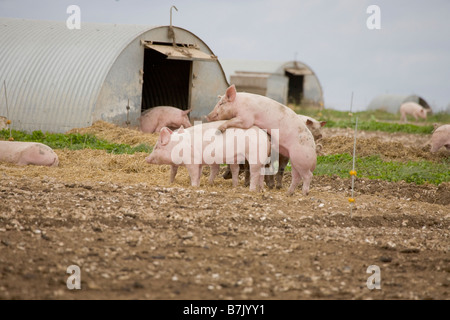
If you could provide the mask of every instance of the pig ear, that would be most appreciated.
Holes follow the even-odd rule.
[[[226,94],[227,99],[229,102],[233,102],[235,100],[236,96],[236,89],[234,84],[232,85],[227,89]]]
[[[169,128],[165,127],[163,127],[160,132],[160,136],[159,139],[161,143],[162,146],[164,146],[168,144],[170,140],[170,136],[171,136],[173,132]]]
[[[189,114],[192,110],[192,108],[184,111],[182,112],[186,115]]]
[[[309,119],[307,119],[306,124],[308,126],[312,126],[313,124],[313,122]]]
[[[179,129],[176,131],[181,134],[184,133],[184,127],[182,124]]]
[[[323,122],[320,122],[321,127],[325,126],[327,122],[325,121],[321,121]]]

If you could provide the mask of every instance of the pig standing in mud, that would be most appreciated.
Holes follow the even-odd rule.
[[[144,112],[139,118],[140,126],[140,130],[145,133],[149,133],[160,132],[161,128],[166,127],[172,129],[176,129],[183,125],[186,129],[192,126],[188,117],[189,112],[190,113],[191,109],[187,110],[182,110],[174,107],[166,106],[161,106],[152,108]]]
[[[436,124],[435,126],[435,130],[432,136],[431,141],[431,152],[437,152],[441,147],[445,146],[445,147],[449,152],[450,150],[450,124],[446,124],[448,125],[443,125],[439,127],[438,128]]]
[[[59,162],[58,156],[56,154],[51,148],[46,145],[40,143],[30,142],[22,142],[0,141],[0,160],[22,166],[31,164],[41,166],[58,166]]]
[[[250,191],[259,190],[263,182],[263,176],[261,172],[270,154],[270,141],[266,132],[257,127],[252,127],[246,130],[229,129],[221,135],[216,135],[217,129],[226,122],[220,121],[210,123],[200,124],[186,129],[182,127],[174,133],[167,126],[161,129],[160,136],[152,152],[145,160],[151,164],[166,164],[171,165],[171,182],[173,182],[179,165],[185,166],[190,176],[192,186],[199,186],[202,169],[202,165],[209,165],[211,169],[209,183],[213,182],[219,171],[220,164],[230,164],[233,177],[233,187],[238,185],[239,164],[248,159],[250,166]],[[235,144],[235,138],[239,141]]]
[[[304,195],[308,194],[310,185],[317,162],[316,148],[313,136],[304,123],[293,110],[269,98],[255,94],[245,93],[237,93],[234,84],[227,89],[225,96],[221,97],[219,101],[212,111],[207,117],[207,121],[224,120],[228,120],[217,129],[222,132],[231,127],[241,128],[245,129],[255,126],[266,130],[271,135],[272,143],[279,146],[279,153],[286,157],[290,158],[292,166],[292,181],[288,191],[288,195],[292,195],[299,184],[302,177],[303,181],[303,186],[302,190]],[[273,130],[278,130],[279,136],[273,134]]]
[[[407,115],[412,115],[415,119],[417,122],[419,118],[426,119],[427,119],[427,113],[431,111],[431,110],[423,108],[422,106],[414,102],[408,102],[401,105],[400,108],[401,117],[401,121],[406,122],[407,120]]]

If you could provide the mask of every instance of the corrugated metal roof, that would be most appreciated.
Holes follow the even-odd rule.
[[[370,103],[367,108],[369,110],[383,110],[391,113],[395,113],[399,112],[400,107],[402,103],[409,102],[414,102],[418,103],[424,107],[430,109],[429,105],[424,99],[417,95],[405,95],[383,94],[385,95],[380,95],[374,98]]]
[[[0,18],[0,86],[6,81],[8,92],[9,117],[13,122],[13,128],[20,129],[38,123],[43,129],[50,125],[74,127],[88,126],[100,90],[110,68],[121,52],[130,42],[141,34],[154,28],[150,26],[81,23],[81,29],[69,30],[64,22],[26,20],[9,18]],[[0,115],[7,115],[3,89],[0,94]],[[90,108],[88,113],[85,108]]]

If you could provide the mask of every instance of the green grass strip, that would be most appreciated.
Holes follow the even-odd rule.
[[[405,181],[411,183],[419,184],[429,183],[438,185],[444,182],[450,182],[450,160],[444,160],[440,163],[425,161],[411,161],[407,162],[387,161],[383,161],[378,155],[358,158],[357,157],[356,164],[357,177],[362,178],[386,180],[390,182]],[[318,156],[316,169],[313,175],[321,175],[338,176],[342,178],[350,178],[349,171],[352,170],[352,163],[353,159],[351,155],[347,154],[339,154],[335,155]]]
[[[12,135],[15,141],[36,142],[42,143],[47,145],[53,149],[67,149],[71,150],[92,149],[103,150],[113,154],[133,154],[137,152],[142,152],[149,153],[152,148],[144,143],[134,147],[124,144],[117,144],[99,139],[93,135],[85,134],[71,134],[49,133],[42,133],[42,131],[35,131],[30,134],[20,131],[12,130]],[[9,130],[0,130],[0,140],[8,140],[9,136]]]
[[[388,123],[384,122],[372,121],[358,121],[358,130],[371,131],[380,131],[392,133],[395,132],[399,132],[415,134],[431,134],[434,129],[433,125],[427,125],[421,126],[410,124]],[[327,120],[326,127],[335,128],[355,128],[355,121],[349,120],[341,120],[335,121],[331,120]]]

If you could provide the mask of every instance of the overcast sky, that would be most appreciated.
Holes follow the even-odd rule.
[[[354,92],[354,109],[361,110],[378,94],[418,94],[427,100],[435,111],[450,108],[450,0],[444,0],[240,0],[174,0],[170,1],[154,0],[0,0],[0,16],[33,19],[66,21],[69,16],[66,12],[68,6],[74,4],[81,8],[81,28],[83,22],[99,22],[124,24],[169,25],[169,7],[174,4],[179,11],[173,11],[173,24],[189,30],[206,42],[219,59],[233,59],[279,61],[284,62],[296,59],[309,65],[317,75],[323,87],[326,107],[348,110],[352,91]],[[368,30],[366,23],[371,14],[366,12],[369,5],[378,5],[381,10],[381,30]]]

